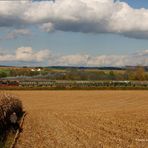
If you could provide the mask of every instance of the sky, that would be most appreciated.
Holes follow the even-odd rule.
[[[4,1],[0,0],[0,65],[25,66],[99,66],[125,66],[130,65],[134,66],[139,65],[148,66],[148,1],[146,0],[92,0],[57,0],[53,1],[35,0],[34,1],[28,0],[23,1],[19,0]]]

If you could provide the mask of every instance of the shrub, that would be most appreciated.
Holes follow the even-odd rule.
[[[16,113],[18,117],[22,117],[21,116],[23,112],[22,103],[17,96],[16,96],[9,94],[5,93],[1,93],[0,96],[0,135],[1,135],[7,131],[8,128],[9,130],[10,122],[10,115],[14,112]]]

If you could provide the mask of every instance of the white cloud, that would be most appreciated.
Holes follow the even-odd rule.
[[[17,38],[21,36],[30,36],[31,35],[31,31],[27,29],[15,29],[11,31],[10,31],[5,35],[0,38],[0,40],[6,40],[13,39]]]
[[[88,63],[89,55],[82,55],[76,54],[78,55],[70,55],[62,56],[59,58],[58,58],[57,62],[55,59],[56,64],[59,65],[63,65],[67,66],[72,65],[86,65],[87,61]]]
[[[16,55],[15,55],[16,57],[16,61],[31,61],[42,62],[46,60],[48,60],[46,59],[50,57],[50,55],[49,50],[43,50],[36,52],[35,53],[31,47],[21,47],[17,49],[16,51]]]
[[[15,60],[15,56],[10,54],[6,54],[0,53],[0,61],[14,61]]]
[[[148,50],[144,50],[140,52],[136,52],[132,54],[128,55],[94,55],[96,56],[85,54],[78,54],[64,55],[60,55],[55,53],[48,49],[46,49],[38,51],[33,50],[31,47],[21,47],[16,49],[15,53],[11,54],[3,53],[0,54],[0,61],[3,62],[9,62],[11,66],[11,62],[21,62],[22,65],[27,62],[28,64],[35,63],[39,66],[39,65],[60,66],[120,66],[133,65],[131,66],[141,65],[145,66],[148,65]]]
[[[51,23],[45,23],[39,27],[41,28],[41,29],[46,32],[53,32],[54,30],[53,24]]]
[[[58,58],[53,59],[55,60],[49,60],[49,65],[68,66],[124,66],[128,65],[135,66],[139,65],[146,66],[148,65],[148,50],[146,50],[142,52],[137,52],[131,55],[99,55],[95,56],[89,55],[78,55],[80,54],[72,55],[61,56]]]
[[[31,47],[19,47],[21,48],[17,48],[15,52],[16,53],[11,54],[3,53],[0,54],[0,61],[3,62],[13,61],[20,62],[41,62],[41,63],[49,59],[50,57],[50,51],[46,49],[35,52]]]
[[[45,31],[50,32],[54,30],[68,31],[88,33],[113,33],[122,35],[134,38],[148,38],[148,10],[143,8],[141,9],[135,9],[129,6],[127,3],[118,1],[114,2],[113,0],[75,0],[77,1],[71,0],[58,0],[54,3],[51,1],[37,1],[35,2],[27,0],[29,1],[0,1],[0,26],[11,26],[15,27],[29,25],[38,25]]]
[[[56,59],[53,61],[49,61],[49,64],[52,65],[57,65],[61,66],[59,65],[68,66],[122,66],[126,65],[126,62],[125,62],[128,57],[129,56],[113,55],[109,55],[111,56],[105,55],[92,56],[90,55],[80,55],[76,54],[78,55],[71,55],[61,56],[60,58]],[[132,63],[127,63],[127,64],[131,64]],[[129,62],[131,62],[130,60]]]

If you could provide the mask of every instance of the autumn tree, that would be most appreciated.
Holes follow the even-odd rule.
[[[135,73],[135,79],[138,80],[145,80],[145,71],[144,67],[140,66],[138,66],[137,68],[136,66]]]

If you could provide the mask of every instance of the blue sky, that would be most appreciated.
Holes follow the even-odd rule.
[[[135,8],[148,8],[148,1],[146,0],[120,0],[126,2],[127,3],[131,6]]]
[[[80,11],[80,16],[76,14],[79,10],[75,12],[62,9],[58,7],[58,2],[55,7],[56,8],[64,11],[55,17],[47,10],[42,9],[43,16],[36,15],[36,13],[40,13],[40,11],[34,12],[37,10],[31,11],[38,5],[42,5],[39,7],[45,7],[44,0],[42,3],[38,1],[34,7],[34,2],[32,2],[30,9],[26,8],[26,4],[22,3],[17,5],[22,5],[22,10],[10,2],[10,8],[6,7],[6,12],[12,11],[11,19],[7,16],[3,16],[5,9],[4,9],[6,5],[5,2],[2,3],[0,9],[0,20],[2,17],[2,21],[0,21],[0,48],[1,56],[5,57],[11,56],[12,60],[5,58],[1,60],[1,64],[5,63],[8,64],[18,63],[18,65],[22,64],[32,65],[36,60],[36,65],[61,65],[65,65],[88,66],[108,66],[112,65],[118,66],[118,60],[123,56],[128,57],[129,59],[119,62],[119,66],[127,65],[131,65],[134,63],[130,62],[129,57],[135,54],[144,53],[148,48],[148,26],[145,24],[148,22],[143,22],[146,26],[142,26],[139,22],[138,23],[140,16],[143,16],[143,12],[139,9],[144,8],[147,14],[148,4],[148,0],[124,0],[125,4],[129,5],[129,7],[134,11],[139,10],[138,14],[130,12],[130,9],[123,5],[124,10],[129,16],[127,14],[127,19],[129,19],[130,30],[128,27],[124,27],[124,23],[127,24],[128,20],[124,20],[126,15],[121,19],[115,17],[115,21],[111,21],[110,25],[106,24],[102,25],[107,19],[110,20],[110,13],[114,12],[113,16],[117,14],[115,9],[111,7],[118,6],[122,5],[119,1],[119,4],[111,3],[111,0],[105,0],[106,5],[98,2],[98,8],[94,6],[93,2],[87,3],[85,0],[81,5],[76,2],[71,7],[81,8],[85,9],[84,12]],[[94,21],[86,17],[86,15],[89,12],[87,7],[85,8],[82,4],[85,3],[91,6],[95,10],[99,12],[99,9],[103,9],[100,13],[90,14],[90,18],[94,17]],[[110,55],[118,58],[113,62],[98,62],[98,65],[96,62],[92,63],[92,61],[96,61],[105,55],[105,59],[102,61],[108,61]],[[34,59],[24,60],[27,58],[26,54],[22,54],[28,52],[34,56]],[[43,55],[44,51],[48,51],[46,61],[43,61],[45,54],[42,58],[37,54]],[[102,17],[102,13],[106,13],[107,7],[113,9],[106,17],[106,14]],[[62,0],[59,3],[60,6],[67,6],[66,0]],[[21,56],[16,56],[16,51],[21,48]],[[132,21],[130,19],[130,15],[135,17],[138,16],[137,18]],[[86,56],[86,55],[94,60],[88,62]],[[137,64],[143,64],[141,56]],[[73,22],[72,18],[77,17],[78,22]],[[52,62],[55,58],[59,58],[61,60]],[[48,4],[46,3],[46,8],[50,6],[52,2]],[[17,17],[15,11],[21,12]],[[74,62],[70,62],[70,59],[79,61]],[[120,15],[122,14],[118,8],[117,11]],[[147,61],[145,60],[143,65],[147,65]],[[26,20],[22,18],[27,14]],[[96,23],[97,18],[101,19]],[[66,13],[70,13],[70,16],[68,14],[66,17]],[[33,14],[32,21],[30,18]],[[70,19],[65,18],[67,17],[72,17]],[[135,22],[137,26],[133,26]],[[44,14],[49,14],[49,17]],[[18,3],[17,1],[12,3]],[[12,9],[11,6],[15,6]],[[26,10],[24,13],[24,7]],[[147,20],[144,17],[143,20]],[[25,48],[29,46],[29,49]],[[83,22],[83,17],[85,18]],[[125,63],[127,61],[130,63]],[[23,17],[21,17],[21,13]],[[43,19],[39,19],[43,17]],[[46,21],[48,18],[50,19]],[[120,21],[122,25],[120,25]]]

